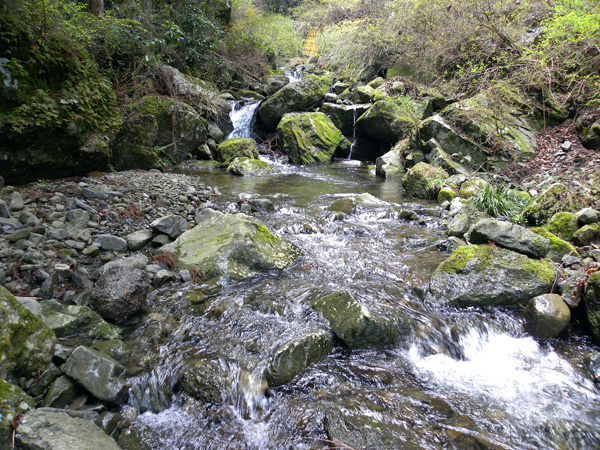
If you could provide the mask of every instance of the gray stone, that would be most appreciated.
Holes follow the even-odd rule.
[[[206,208],[202,210],[195,214],[194,221],[195,219],[196,224],[199,224],[203,222],[211,219],[214,217],[222,216],[223,214],[222,212],[215,210],[211,208]]]
[[[26,415],[22,421],[15,436],[15,442],[20,449],[27,450],[120,450],[114,439],[106,434],[95,424],[91,421],[72,417],[64,410],[49,408],[41,408]]]
[[[267,212],[271,212],[275,211],[275,208],[272,201],[268,199],[264,198],[260,198],[258,199],[254,199],[248,200],[248,202],[251,206],[257,210]]]
[[[148,258],[146,255],[138,253],[128,257],[119,257],[114,259],[102,266],[100,270],[102,275],[103,275],[110,269],[114,267],[126,267],[138,269],[143,270],[148,263]]]
[[[16,298],[25,308],[31,312],[37,317],[43,320],[44,319],[41,307],[37,300],[33,298],[29,297],[17,297]]]
[[[142,270],[130,267],[116,266],[106,270],[96,284],[90,296],[90,304],[103,318],[120,323],[125,321],[131,316],[137,313],[145,304],[149,288],[149,280],[147,274]]]
[[[11,214],[9,209],[5,201],[4,200],[0,200],[0,216],[1,218],[5,218],[7,219],[11,217]]]
[[[20,214],[19,218],[20,222],[26,226],[30,226],[31,227],[39,225],[41,221],[33,214],[30,212],[24,212]]]
[[[471,225],[471,219],[469,214],[465,212],[462,212],[453,217],[448,226],[448,235],[456,237],[461,238],[468,232]]]
[[[533,297],[550,292],[555,279],[556,267],[549,262],[530,259],[524,255],[507,249],[486,245],[481,246],[470,245],[457,248],[448,259],[439,265],[430,278],[429,289],[432,302],[444,304],[486,306],[517,306],[528,301]]]
[[[179,276],[181,277],[182,281],[186,283],[192,281],[192,277],[190,271],[185,269],[179,272]]]
[[[274,167],[259,159],[255,159],[241,156],[234,159],[227,168],[227,172],[237,176],[262,176],[270,174],[275,170]]]
[[[470,228],[467,240],[474,244],[486,244],[491,241],[502,247],[524,254],[533,258],[542,258],[546,256],[550,250],[550,240],[523,227],[509,222],[500,221],[492,219],[482,219]]]
[[[49,228],[46,232],[47,237],[54,240],[61,241],[66,240],[70,235],[69,231],[63,228],[57,229],[53,228]]]
[[[188,229],[188,225],[186,220],[184,217],[177,215],[169,215],[164,217],[157,219],[150,224],[151,228],[156,232],[165,234],[174,239],[181,235]]]
[[[46,300],[39,303],[43,313],[45,322],[54,332],[59,337],[72,337],[77,336],[90,338],[96,340],[102,340],[119,338],[121,333],[119,328],[106,322],[98,313],[85,306],[68,305],[64,305],[54,300]]]
[[[152,231],[148,230],[138,230],[126,236],[126,239],[131,250],[138,250],[151,241],[153,237]]]
[[[127,241],[120,237],[108,234],[104,234],[99,236],[94,239],[94,244],[97,244],[102,250],[107,251],[117,252],[121,253],[127,251]]]
[[[128,384],[119,376],[126,370],[120,364],[111,358],[93,349],[82,346],[78,346],[73,352],[67,361],[62,367],[63,372],[68,375],[80,384],[93,395],[100,400],[112,403],[121,403],[127,399]]]
[[[29,238],[31,233],[28,229],[20,229],[7,236],[6,238],[9,242],[14,243],[15,243],[20,240],[27,239]]]
[[[10,206],[9,208],[11,212],[19,211],[23,210],[24,206],[24,200],[20,193],[17,191],[15,191],[11,193],[10,202]]]
[[[398,342],[401,336],[407,329],[407,325],[401,320],[394,320],[381,314],[375,314],[370,309],[356,301],[350,292],[345,289],[320,298],[310,305],[329,322],[333,333],[352,349],[377,348],[387,348],[395,346]]]
[[[7,226],[13,229],[18,229],[22,227],[22,224],[17,219],[10,217],[12,218],[6,218],[0,217],[0,226]]]
[[[329,354],[333,347],[333,338],[330,332],[319,329],[311,331],[282,344],[276,348],[268,366],[266,372],[266,378],[270,387],[274,387],[289,383],[311,365],[319,361]]]
[[[376,163],[376,175],[377,175],[383,178],[388,178],[391,176],[402,176],[404,173],[403,161],[401,148],[395,148],[387,153],[377,158]]]
[[[596,344],[600,343],[600,272],[597,271],[591,274],[587,280],[587,289],[583,296],[583,301],[585,313],[589,322],[592,336]]]
[[[5,449],[10,449],[14,448],[12,444],[12,429],[11,422],[18,414],[22,414],[35,408],[35,402],[33,398],[28,395],[19,387],[0,379],[0,448]]]
[[[67,223],[66,224],[66,228],[71,229],[84,229],[88,227],[88,224],[91,218],[91,216],[89,212],[82,209],[75,209],[68,212],[66,216]]]
[[[221,393],[228,378],[228,371],[222,366],[218,360],[194,359],[186,362],[181,372],[181,385],[185,393],[193,398],[209,403],[218,404],[222,403],[222,395]]]
[[[173,272],[165,269],[161,269],[161,270],[157,272],[153,280],[152,281],[152,285],[156,287],[158,287],[164,284],[169,281],[171,281],[177,278],[177,274]]]
[[[155,237],[151,241],[154,246],[163,246],[168,244],[172,242],[172,240],[168,235],[164,234],[160,234]]]
[[[549,338],[558,336],[569,324],[571,316],[569,308],[561,296],[554,294],[545,294],[533,298],[528,302],[525,309],[526,330],[536,338]]]
[[[158,249],[162,253],[174,254],[178,269],[196,269],[201,279],[207,281],[217,277],[226,280],[242,279],[256,275],[261,272],[289,267],[300,253],[299,249],[287,240],[273,235],[260,220],[243,214],[226,214],[206,221],[181,235],[176,241]]]
[[[585,356],[584,360],[585,366],[594,381],[600,382],[600,352],[594,352],[596,353],[591,353]]]
[[[354,213],[356,207],[354,199],[349,197],[340,198],[335,200],[328,208],[329,211],[338,212],[342,212],[347,215]]]
[[[55,380],[50,387],[44,399],[43,407],[61,408],[65,408],[72,404],[82,393],[82,390],[74,380],[64,374]]]

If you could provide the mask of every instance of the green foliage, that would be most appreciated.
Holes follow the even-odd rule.
[[[503,217],[511,220],[516,223],[524,223],[523,211],[531,202],[530,196],[525,192],[512,189],[505,185],[499,185],[487,184],[474,198],[474,203],[479,209],[493,217]]]

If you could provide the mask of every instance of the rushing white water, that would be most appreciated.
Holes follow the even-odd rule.
[[[284,75],[288,77],[290,83],[300,81],[302,78],[302,72],[298,70],[292,70],[294,71],[288,70],[284,70]]]
[[[257,110],[260,103],[259,101],[250,99],[242,99],[233,103],[230,115],[234,128],[233,130],[227,138],[252,138],[253,127]]]

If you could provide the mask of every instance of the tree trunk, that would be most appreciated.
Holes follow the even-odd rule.
[[[93,14],[97,16],[99,16],[103,15],[104,11],[104,0],[88,0],[88,10]]]

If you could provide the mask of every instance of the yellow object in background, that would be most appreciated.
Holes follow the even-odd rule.
[[[318,55],[318,46],[316,38],[317,32],[315,28],[312,28],[304,44],[304,53],[310,56],[314,56]]]

